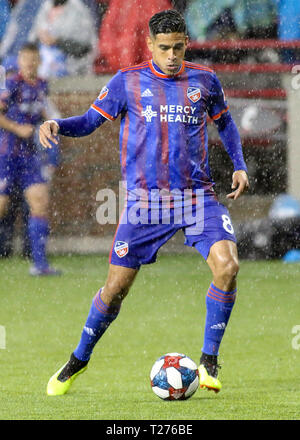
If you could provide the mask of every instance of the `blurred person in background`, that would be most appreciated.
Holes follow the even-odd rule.
[[[191,39],[200,41],[207,40],[213,40],[225,38],[275,38],[277,34],[277,8],[276,4],[277,0],[192,0],[187,6],[185,13],[189,35]]]
[[[26,258],[31,258],[32,254],[28,227],[28,222],[30,215],[30,211],[22,190],[19,185],[15,184],[12,188],[10,195],[6,213],[3,218],[0,219],[0,257],[9,257],[13,255],[14,249],[14,245],[13,241],[18,215],[20,215],[21,225],[20,233],[21,243],[21,255]],[[41,149],[39,142],[37,142],[37,151],[40,156],[41,164],[41,174],[50,187],[56,169],[59,165],[60,157],[60,150],[58,145],[53,144],[53,148],[45,151],[45,149]],[[49,112],[49,117],[57,117],[58,113]]]
[[[228,30],[232,31],[232,13],[231,9],[234,4],[235,0],[192,0],[188,2],[185,12],[185,21],[186,19],[188,33],[191,39],[201,41],[224,37],[228,32]]]
[[[40,46],[41,64],[39,71],[39,75],[44,78],[57,77],[61,77],[69,75],[85,75],[91,73],[93,69],[93,64],[96,54],[96,47],[97,39],[96,35],[95,22],[89,8],[80,0],[46,0],[42,5],[34,21],[29,37],[29,41],[34,42],[39,42]]]
[[[277,0],[235,0],[232,9],[234,18],[240,38],[277,38],[277,19],[278,17]]]
[[[1,41],[5,33],[6,28],[9,21],[10,15],[10,5],[8,1],[9,0],[0,0],[0,41]]]
[[[278,5],[278,36],[281,41],[300,40],[300,0],[274,0]],[[289,63],[293,63],[300,60],[299,51],[291,49],[283,49],[282,52],[282,62]]]
[[[99,53],[105,64],[111,71],[115,71],[124,65],[132,65],[137,64],[152,57],[147,46],[145,37],[148,32],[148,21],[153,14],[168,9],[172,9],[172,2],[169,0],[152,0],[148,2],[141,0],[123,1],[125,0],[110,0],[108,8],[103,18],[99,33]]]
[[[18,184],[14,183],[10,193],[6,214],[0,220],[0,257],[11,257],[14,251],[14,245],[13,241],[17,218],[19,214],[22,223],[20,232],[21,242],[21,253],[23,257],[31,258],[31,251],[30,238],[28,232],[28,222],[30,215],[29,207],[22,190]],[[46,151],[40,144],[38,139],[37,132],[35,132],[36,152],[39,154],[41,162],[41,171],[42,175],[48,183],[50,185],[56,169],[58,167],[60,159],[60,150],[58,145],[53,144],[53,148]],[[6,75],[6,80],[16,75],[19,70],[18,61],[13,57],[7,57],[3,64]],[[46,99],[45,104],[47,117],[60,117],[59,111],[50,99]]]
[[[0,58],[2,63],[17,65],[18,54],[20,50],[28,40],[28,36],[33,24],[36,15],[44,0],[19,0],[16,2],[10,2],[13,6],[10,13],[10,17],[5,30],[5,34],[4,34],[0,44]]]
[[[30,274],[34,276],[47,275],[59,275],[60,272],[50,267],[46,254],[46,248],[49,232],[48,216],[49,190],[48,182],[43,172],[44,164],[41,155],[38,151],[38,144],[36,136],[36,129],[47,116],[54,113],[46,111],[49,107],[47,82],[38,77],[38,69],[40,61],[38,46],[28,42],[20,51],[18,59],[19,72],[6,79],[6,89],[2,90],[0,96],[0,218],[4,217],[8,210],[10,196],[16,187],[22,191],[29,207],[28,230],[33,264],[30,268]]]

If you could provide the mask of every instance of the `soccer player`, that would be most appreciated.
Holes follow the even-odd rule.
[[[34,135],[36,127],[49,116],[46,112],[47,106],[47,83],[38,77],[37,73],[40,60],[38,47],[34,44],[28,43],[20,50],[18,58],[19,72],[15,75],[10,76],[6,81],[6,88],[0,94],[0,219],[5,215],[8,205],[10,194],[16,184],[23,192],[30,209],[30,214],[28,222],[28,230],[30,241],[33,264],[30,268],[30,274],[34,276],[47,275],[59,275],[60,272],[50,267],[46,255],[46,245],[49,232],[48,221],[48,206],[49,198],[47,181],[42,174],[42,166],[41,153],[38,152]]]
[[[208,163],[208,154],[206,120],[207,113],[214,121],[234,167],[232,182],[232,191],[226,197],[236,200],[249,185],[239,134],[229,111],[220,82],[213,71],[208,67],[184,61],[184,56],[188,41],[184,19],[173,9],[155,14],[149,21],[150,34],[147,40],[153,58],[138,65],[121,69],[100,92],[99,96],[84,115],[44,122],[40,128],[40,141],[46,148],[51,146],[49,141],[55,142],[55,137],[58,133],[66,136],[86,136],[107,120],[114,121],[121,114],[120,139],[120,155],[122,175],[127,187],[127,201],[114,238],[109,258],[110,264],[107,279],[94,298],[78,344],[67,363],[49,379],[47,390],[48,395],[60,395],[66,393],[77,376],[85,371],[94,347],[111,323],[117,318],[122,302],[126,296],[141,266],[155,261],[158,249],[180,229],[184,231],[186,245],[195,247],[204,258],[211,270],[213,278],[206,297],[207,308],[203,346],[199,369],[201,388],[213,389],[216,393],[222,388],[218,376],[218,357],[220,344],[234,305],[236,294],[236,279],[239,268],[236,241],[229,214],[225,206],[220,203],[214,191]],[[143,213],[137,218],[137,203]],[[180,218],[181,209],[189,214]]]

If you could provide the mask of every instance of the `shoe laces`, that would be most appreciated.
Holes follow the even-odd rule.
[[[221,369],[221,365],[219,364],[213,364],[206,361],[202,363],[206,369],[208,374],[213,377],[216,378],[217,378],[218,374],[218,370]]]

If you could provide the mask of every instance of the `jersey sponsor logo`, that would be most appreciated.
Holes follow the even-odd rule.
[[[141,95],[141,97],[152,97],[153,95],[153,94],[149,88],[147,88]]]
[[[201,96],[201,92],[200,88],[196,87],[188,87],[187,92],[187,97],[194,103],[195,103],[200,100]]]
[[[107,95],[109,91],[109,90],[105,85],[100,92],[99,97],[98,95],[98,100],[103,100]]]
[[[146,110],[143,110],[141,113],[141,115],[145,117],[147,122],[151,122],[153,117],[157,117],[157,111],[153,111],[151,105],[147,105],[146,108]]]
[[[192,124],[199,124],[199,119],[196,114],[197,107],[193,106],[171,105],[160,105],[159,109],[160,111],[159,117],[161,122],[178,122]],[[152,118],[158,116],[158,112],[153,110],[152,105],[147,105],[145,110],[143,110],[140,114],[146,118],[146,122],[152,122]]]
[[[115,244],[114,249],[119,258],[122,258],[127,255],[129,250],[129,246],[127,242],[121,241],[117,241]]]

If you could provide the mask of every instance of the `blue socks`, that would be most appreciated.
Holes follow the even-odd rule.
[[[87,361],[89,360],[95,345],[109,326],[117,317],[120,309],[120,307],[110,307],[105,304],[104,303],[101,298],[101,293],[102,289],[101,288],[94,298],[92,303],[88,317],[82,332],[80,341],[77,347],[74,352],[76,358],[82,361]]]
[[[208,290],[206,298],[206,312],[207,310],[204,337],[204,344],[202,350],[203,353],[210,355],[219,355],[219,347],[227,325],[235,301],[236,293],[236,289],[230,292],[225,292],[211,284]]]
[[[48,267],[48,262],[46,256],[46,245],[49,233],[48,221],[46,218],[38,217],[33,217],[33,216],[29,218],[28,225],[28,231],[31,244],[31,249],[33,262],[35,266],[39,269],[43,269]]]
[[[204,344],[201,352],[210,355],[219,355],[219,347],[227,325],[235,301],[236,289],[230,292],[225,292],[211,284],[206,297],[206,305],[207,311],[204,336]],[[80,341],[73,353],[78,360],[85,361],[89,361],[94,348],[96,344],[109,326],[117,317],[121,307],[109,307],[101,300],[101,293],[102,289],[100,289],[94,298],[90,309],[89,314],[82,332]]]

